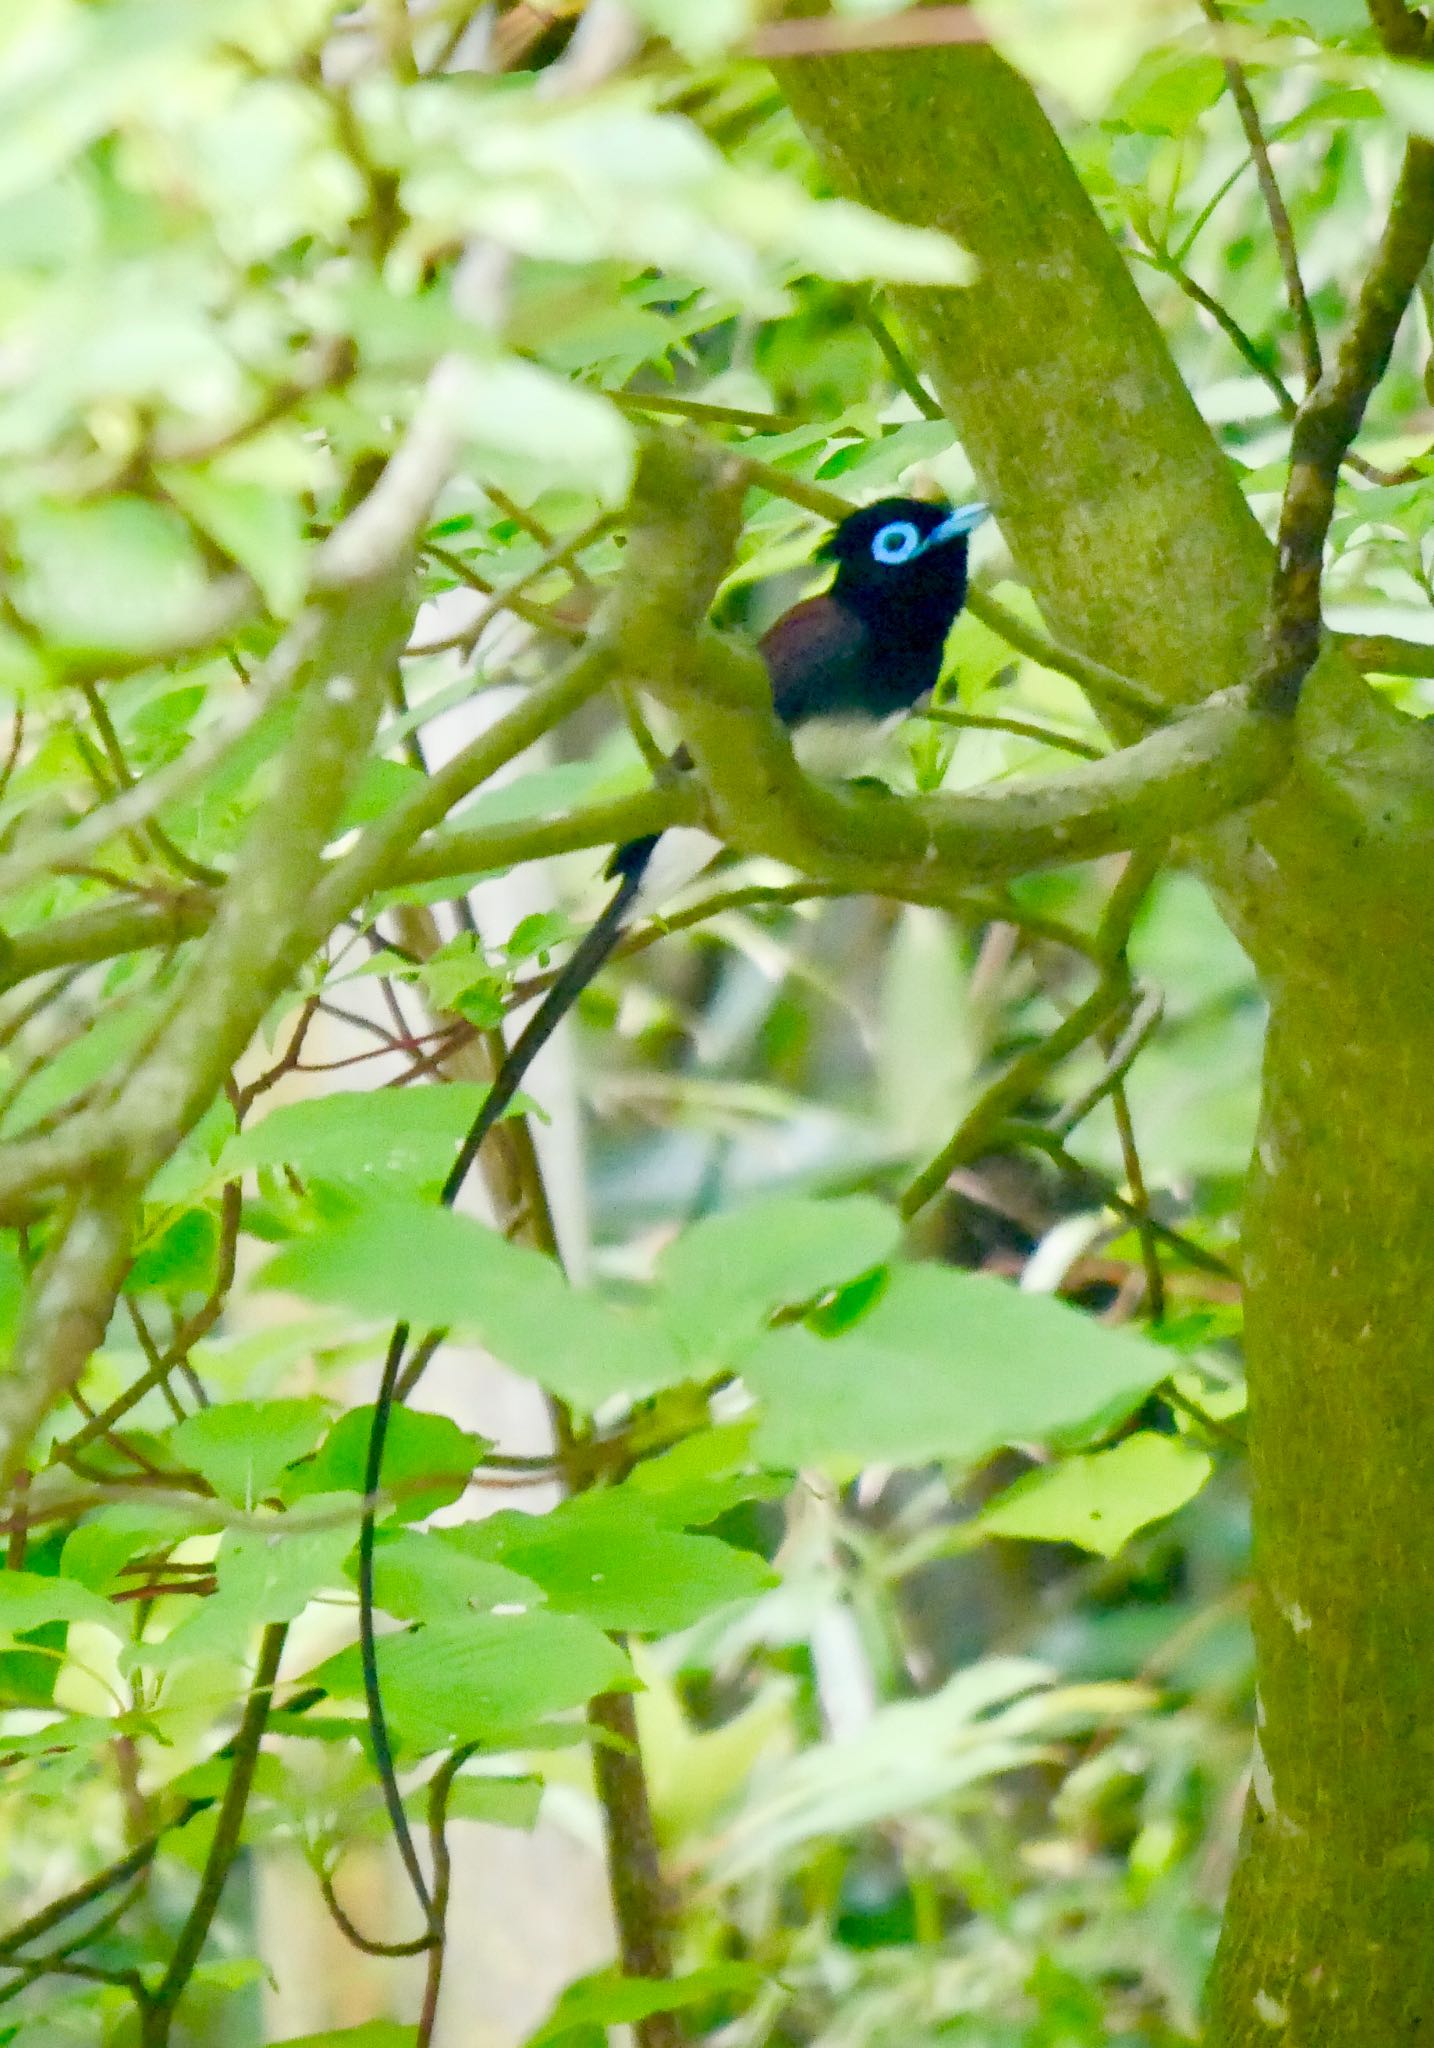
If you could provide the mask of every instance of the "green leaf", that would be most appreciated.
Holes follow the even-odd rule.
[[[301,1399],[226,1402],[198,1410],[167,1432],[167,1440],[174,1453],[203,1477],[223,1499],[244,1507],[270,1494],[285,1468],[312,1450],[329,1419],[329,1404],[315,1396]]]
[[[992,1277],[925,1265],[897,1267],[886,1290],[858,1323],[836,1338],[821,1338],[805,1327],[769,1332],[742,1364],[743,1376],[765,1405],[755,1444],[766,1462],[787,1466],[830,1461],[844,1468],[881,1461],[919,1466],[939,1457],[974,1465],[1005,1444],[1079,1436],[1128,1412],[1170,1371],[1167,1353],[1124,1330],[1110,1328],[1052,1298],[1023,1292]]]
[[[549,2048],[571,2034],[632,2023],[659,2012],[673,2011],[713,1999],[728,2000],[750,1996],[759,1986],[762,1978],[753,1965],[721,1963],[668,1979],[657,1980],[625,1976],[613,1969],[595,1973],[566,1987],[546,2021],[529,2038],[524,2048]]]
[[[755,1334],[768,1314],[786,1304],[801,1304],[855,1278],[888,1259],[899,1241],[902,1228],[895,1211],[869,1197],[824,1201],[794,1199],[761,1201],[705,1219],[685,1231],[664,1253],[659,1266],[664,1319],[689,1355],[704,1364],[726,1361],[735,1347]]]
[[[384,1187],[407,1182],[416,1191],[440,1186],[489,1090],[483,1083],[451,1084],[340,1093],[282,1105],[232,1139],[222,1153],[215,1173],[226,1180],[251,1167],[289,1165],[305,1176]]]
[[[488,1446],[484,1439],[463,1430],[447,1416],[397,1406],[390,1413],[380,1480],[381,1487],[399,1495],[391,1512],[400,1522],[421,1519],[460,1498]],[[374,1407],[370,1403],[348,1411],[331,1430],[314,1459],[294,1469],[285,1485],[285,1498],[291,1502],[330,1492],[362,1494]]]
[[[276,617],[290,617],[303,593],[307,570],[303,512],[297,497],[247,479],[225,475],[220,468],[165,468],[157,472],[168,494],[253,580]]]
[[[1223,68],[1217,57],[1168,46],[1146,52],[1111,102],[1108,118],[1138,131],[1178,135],[1189,129],[1219,99],[1225,84]]]
[[[416,2027],[385,2020],[373,2020],[351,2027],[343,2027],[298,2037],[287,2037],[281,2042],[274,2043],[272,2048],[415,2048]]]
[[[518,464],[523,489],[531,495],[537,486],[565,485],[587,490],[604,503],[618,505],[625,499],[632,476],[634,445],[631,429],[616,408],[602,398],[516,357],[498,357],[464,364],[455,395],[454,415],[477,459],[489,470],[495,460]]]
[[[442,1533],[442,1540],[474,1557],[498,1559],[540,1586],[553,1607],[582,1615],[604,1628],[642,1633],[664,1633],[686,1627],[720,1606],[756,1596],[777,1582],[761,1558],[713,1537],[688,1534],[660,1521],[645,1500],[620,1487],[577,1496],[539,1518],[510,1511]]]
[[[88,1587],[71,1578],[54,1577],[23,1570],[0,1570],[0,1637],[11,1638],[57,1622],[90,1622],[121,1636],[127,1631],[124,1615]]]
[[[696,7],[691,0],[635,0],[633,12],[686,57],[699,63],[728,48],[751,28],[756,10],[753,0],[704,0]]]
[[[390,1719],[406,1748],[422,1753],[465,1742],[517,1738],[532,1721],[581,1706],[597,1692],[632,1689],[638,1683],[626,1658],[602,1632],[577,1616],[531,1612],[506,1616],[480,1615],[451,1619],[380,1639],[377,1647],[380,1679]],[[361,1697],[363,1679],[356,1645],[331,1658],[307,1676],[335,1696]]]
[[[1068,1458],[1022,1477],[984,1508],[978,1526],[992,1535],[1074,1544],[1104,1557],[1114,1557],[1137,1529],[1174,1513],[1201,1490],[1213,1469],[1211,1458],[1183,1439],[1147,1431],[1134,1434],[1108,1450]]]
[[[211,1209],[188,1208],[170,1217],[143,1246],[126,1276],[125,1291],[134,1294],[152,1290],[175,1296],[199,1291],[208,1285],[212,1277],[218,1240],[218,1220]]]
[[[685,1380],[690,1369],[652,1313],[611,1309],[594,1294],[572,1289],[555,1263],[537,1252],[506,1242],[499,1234],[450,1211],[396,1202],[370,1205],[356,1216],[287,1247],[264,1267],[260,1284],[288,1289],[320,1301],[344,1304],[366,1315],[407,1321],[417,1328],[454,1327],[471,1332],[502,1361],[533,1378],[559,1398],[587,1409],[619,1394],[638,1395]]]
[[[184,1662],[202,1658],[238,1659],[257,1626],[295,1620],[315,1596],[345,1584],[344,1563],[352,1549],[358,1525],[358,1504],[347,1496],[326,1499],[321,1505],[352,1510],[344,1519],[322,1529],[304,1528],[301,1517],[276,1516],[269,1530],[227,1530],[216,1560],[217,1588],[162,1639],[134,1645],[122,1658],[123,1666],[167,1671]]]
[[[447,1809],[448,1817],[531,1831],[538,1819],[543,1789],[542,1780],[536,1777],[501,1777],[462,1772],[453,1780]],[[426,1813],[428,1795],[424,1792],[421,1811]]]
[[[344,830],[376,821],[412,794],[427,779],[410,764],[376,756],[366,761],[344,807],[340,828]],[[397,954],[390,956],[386,965],[375,967],[372,961],[364,963],[367,971],[388,974],[408,969],[410,964]]]
[[[430,1006],[438,1012],[454,1012],[485,1029],[493,1029],[502,1022],[503,975],[491,965],[476,935],[464,932],[448,942],[426,961],[419,976]]]
[[[408,1531],[381,1534],[375,1553],[375,1587],[377,1604],[389,1615],[410,1621],[448,1620],[464,1610],[481,1611],[502,1607],[520,1610],[544,1605],[544,1594],[538,1583],[499,1563],[467,1554],[454,1537],[458,1532],[442,1529],[419,1533]]]
[[[181,634],[203,605],[208,581],[202,558],[183,520],[172,511],[136,497],[116,496],[96,503],[72,506],[31,506],[16,522],[15,545],[20,567],[13,593],[18,607],[57,649],[72,653],[125,653]]]

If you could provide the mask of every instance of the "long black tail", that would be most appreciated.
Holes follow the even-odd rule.
[[[615,852],[607,872],[619,878],[617,889],[587,934],[574,949],[525,1027],[507,1052],[445,1182],[440,1200],[450,1207],[491,1130],[510,1105],[534,1059],[622,938],[628,913],[636,897],[658,839],[658,834],[627,842]]]

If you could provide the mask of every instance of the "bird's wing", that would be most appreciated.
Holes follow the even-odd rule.
[[[847,669],[865,664],[867,632],[858,617],[826,593],[803,601],[784,614],[762,637],[757,645],[770,673],[777,716],[790,727],[841,707]]]

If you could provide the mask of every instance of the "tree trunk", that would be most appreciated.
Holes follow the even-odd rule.
[[[1276,795],[1184,848],[1255,961],[1272,1008],[1262,1125],[1247,1212],[1245,1263],[1260,1726],[1252,1797],[1212,1990],[1210,2041],[1222,2048],[1277,2039],[1295,2048],[1400,2048],[1434,2039],[1434,1945],[1422,1931],[1434,1887],[1434,1369],[1434,1147],[1426,1104],[1434,1050],[1434,751],[1425,732],[1387,709],[1332,654],[1311,676],[1299,717],[1295,768]],[[950,230],[978,259],[981,274],[967,291],[907,292],[901,312],[1055,634],[1180,702],[1249,676],[1273,555],[1033,94],[991,51],[966,47],[792,60],[779,73],[792,105],[841,187],[895,217]]]

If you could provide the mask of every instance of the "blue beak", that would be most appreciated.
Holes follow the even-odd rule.
[[[923,553],[950,541],[969,534],[989,516],[990,506],[983,501],[974,501],[953,510],[947,518],[925,538],[919,551]]]

